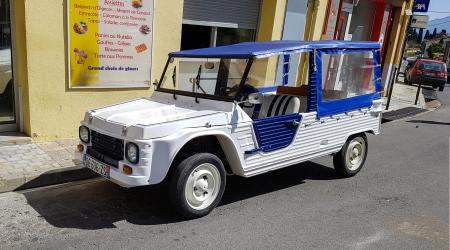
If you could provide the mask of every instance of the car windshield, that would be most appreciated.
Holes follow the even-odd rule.
[[[424,70],[430,71],[434,71],[441,72],[442,70],[442,64],[438,63],[430,62],[421,62],[420,64],[420,68]]]
[[[160,88],[164,89],[175,90],[178,94],[191,93],[202,95],[209,95],[228,98],[234,98],[237,93],[238,88],[247,64],[247,60],[239,59],[218,59],[196,58],[173,58],[169,64],[165,75],[161,81]]]
[[[236,98],[242,78],[249,60],[247,59],[229,59],[207,58],[172,58],[162,79],[159,90],[171,91],[177,94],[215,97],[232,100]],[[254,59],[245,82],[248,88],[263,88],[281,85],[284,80],[285,84],[295,86],[300,79],[297,75],[297,66],[292,67],[289,74],[283,72],[283,66],[287,56],[270,56],[272,57]],[[287,57],[292,65],[298,65],[301,57],[303,53],[288,56]],[[283,80],[283,73],[285,76]]]

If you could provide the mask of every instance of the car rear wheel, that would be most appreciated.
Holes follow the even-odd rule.
[[[340,151],[333,156],[334,167],[340,176],[345,177],[351,177],[355,175],[360,171],[364,164],[367,156],[368,147],[367,138],[365,134],[359,134],[353,136],[349,138]]]
[[[173,207],[184,217],[190,219],[201,217],[207,215],[215,208],[222,198],[226,184],[226,175],[224,166],[221,160],[215,155],[208,153],[198,153],[187,158],[180,163],[176,168],[171,178],[170,189],[170,197]]]

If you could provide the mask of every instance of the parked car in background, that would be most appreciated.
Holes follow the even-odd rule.
[[[399,71],[399,75],[403,75],[405,78],[407,72],[415,62],[418,59],[415,57],[406,57],[408,58],[403,58]]]
[[[407,70],[405,80],[406,84],[418,84],[420,83],[425,86],[430,86],[434,88],[439,88],[439,91],[443,91],[444,88],[447,81],[447,68],[444,62],[434,60],[426,59],[417,59],[413,65]]]
[[[406,71],[412,67],[417,60],[419,58],[415,57],[409,57],[407,58],[406,59],[406,67],[405,71]]]

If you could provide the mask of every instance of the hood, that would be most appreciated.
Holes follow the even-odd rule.
[[[104,120],[104,121],[118,124],[126,126],[137,125],[147,126],[156,124],[182,120],[217,113],[217,111],[205,110],[195,110],[177,106],[174,104],[165,104],[145,99],[141,99],[96,110],[90,113],[96,118]]]
[[[186,98],[181,97],[175,100],[169,95],[169,98],[154,98],[150,99],[144,98],[88,111],[85,116],[84,122],[89,125],[92,129],[96,129],[100,132],[106,133],[116,137],[123,136],[130,137],[136,139],[147,139],[167,136],[181,129],[189,127],[199,127],[209,125],[213,126],[229,124],[228,114],[225,110],[214,108],[217,105],[207,105],[204,101],[197,105],[194,100],[181,100]]]

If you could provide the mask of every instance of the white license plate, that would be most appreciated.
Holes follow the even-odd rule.
[[[435,74],[433,73],[425,73],[426,76],[433,76],[434,78]]]
[[[84,165],[88,168],[102,176],[109,179],[110,177],[110,166],[107,165],[87,155],[85,157]]]

